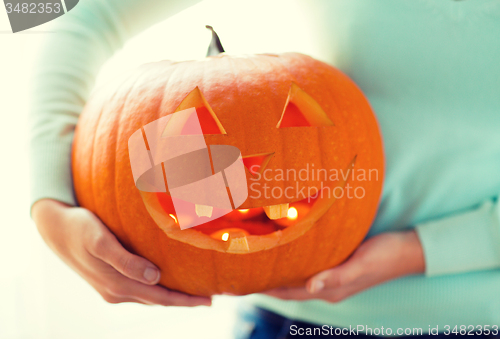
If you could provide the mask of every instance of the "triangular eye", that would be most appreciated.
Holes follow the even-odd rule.
[[[310,127],[310,124],[304,116],[300,109],[292,102],[288,102],[282,115],[282,117],[278,126],[279,128],[290,127]]]
[[[321,107],[313,98],[300,88],[296,84],[292,82],[284,110],[278,123],[276,128],[295,127],[306,127],[333,126],[334,124]]]
[[[192,91],[184,98],[175,111],[176,112],[195,107],[197,115],[203,134],[209,135],[212,134],[226,134],[225,130],[201,92],[197,86],[193,91]],[[188,134],[198,134],[196,130],[191,130],[190,126],[194,126],[187,120],[185,126],[183,129],[181,134],[185,135]],[[189,118],[194,120],[194,117]]]

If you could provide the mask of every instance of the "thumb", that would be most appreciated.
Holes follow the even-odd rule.
[[[157,284],[160,278],[160,271],[156,266],[146,259],[128,252],[119,242],[115,236],[107,229],[99,238],[90,251],[93,256],[107,263],[123,275],[129,278],[143,283],[152,285]]]

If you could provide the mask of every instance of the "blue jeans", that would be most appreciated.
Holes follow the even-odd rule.
[[[238,318],[234,328],[234,335],[235,339],[278,339],[301,338],[315,338],[322,339],[337,336],[351,336],[348,334],[341,334],[343,329],[328,326],[324,327],[305,322],[292,320],[270,311],[246,304],[239,307],[238,312]],[[437,338],[442,339],[457,335],[453,334],[446,335],[441,333],[437,335],[403,336],[406,338]],[[372,335],[365,335],[360,333],[357,337],[381,338],[380,336]],[[317,335],[306,335],[306,330]],[[500,338],[500,335],[490,335],[490,337]],[[348,333],[347,329],[344,329],[344,333]],[[474,336],[479,338],[479,335]]]

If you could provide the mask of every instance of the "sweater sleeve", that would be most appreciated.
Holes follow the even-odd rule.
[[[497,199],[486,202],[476,209],[446,218],[416,225],[416,230],[423,248],[426,264],[426,276],[434,276],[500,268],[500,206]]]
[[[52,198],[72,205],[76,205],[73,189],[71,171],[71,144],[78,117],[89,95],[100,67],[117,50],[122,47],[126,40],[139,32],[193,4],[200,0],[158,0],[152,1],[130,0],[86,0],[80,2],[74,9],[55,21],[55,33],[51,34],[44,46],[35,68],[30,115],[31,138],[30,142],[31,204],[43,198]]]

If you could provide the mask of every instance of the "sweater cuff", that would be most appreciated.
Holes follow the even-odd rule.
[[[428,222],[416,225],[416,230],[423,248],[426,264],[426,276],[434,276],[500,268],[500,228],[498,204],[488,201],[475,210],[435,221]]]
[[[46,198],[54,199],[73,206],[77,205],[76,199],[74,195],[71,168],[71,143],[53,142],[42,142],[38,141],[36,145],[32,145],[30,152],[31,194],[30,209],[36,201]]]

